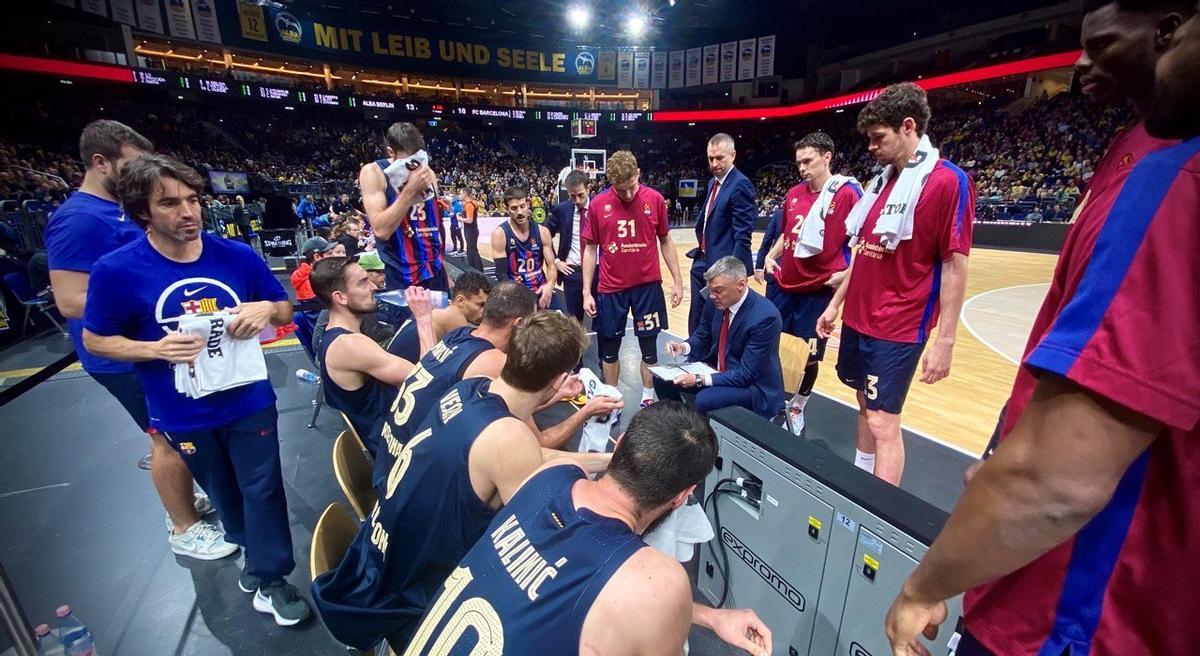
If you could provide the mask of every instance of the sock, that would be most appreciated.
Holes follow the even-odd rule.
[[[796,412],[803,413],[806,404],[809,400],[810,394],[800,394],[798,391],[793,397],[790,403],[791,408]]]
[[[854,462],[855,466],[868,472],[873,474],[874,470],[875,460],[876,455],[873,453],[866,453],[856,449],[855,461]]]
[[[653,387],[644,387],[642,397],[644,399],[655,399],[656,397]]]

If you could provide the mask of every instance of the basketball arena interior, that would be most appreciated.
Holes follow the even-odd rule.
[[[1200,9],[1193,0],[922,2],[775,0],[44,0],[0,8],[0,290],[0,655],[515,654],[1033,655],[1196,655],[1200,543],[1200,261],[1193,246],[1200,237]]]

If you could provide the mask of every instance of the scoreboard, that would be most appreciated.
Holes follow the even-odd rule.
[[[521,108],[469,105],[404,98],[395,96],[385,97],[297,89],[289,87],[238,81],[158,70],[132,69],[133,81],[141,86],[197,92],[200,96],[223,97],[278,104],[294,109],[298,106],[313,105],[334,108],[370,110],[372,116],[381,118],[389,114],[408,114],[429,117],[493,119],[567,123],[577,121],[590,126],[593,134],[597,123],[638,123],[652,120],[652,113],[623,111],[583,111],[537,108]]]

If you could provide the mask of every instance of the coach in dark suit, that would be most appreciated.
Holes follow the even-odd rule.
[[[569,199],[554,206],[547,217],[546,225],[552,236],[558,235],[559,239],[556,254],[555,266],[563,286],[565,305],[567,313],[583,323],[584,315],[582,296],[583,285],[582,266],[582,244],[581,240],[582,224],[589,202],[588,184],[590,179],[583,171],[573,170],[566,177],[564,183]],[[593,276],[593,282],[597,281],[599,276]]]
[[[726,133],[718,133],[708,141],[707,158],[713,177],[709,182],[695,227],[698,246],[692,253],[693,263],[691,270],[691,299],[688,322],[690,333],[695,331],[700,321],[703,303],[700,291],[704,285],[703,277],[710,264],[726,256],[733,256],[743,263],[747,271],[754,271],[754,264],[750,250],[751,236],[757,214],[755,201],[756,191],[752,182],[733,166],[736,154],[733,138]]]
[[[735,405],[747,408],[768,419],[780,414],[785,400],[779,350],[782,320],[774,304],[748,287],[746,268],[738,259],[728,256],[719,260],[704,274],[710,297],[705,301],[701,323],[686,342],[670,342],[666,345],[668,353],[676,357],[686,355],[690,361],[702,361],[719,372],[711,375],[681,374],[671,382],[654,379],[660,399],[679,398],[680,389],[696,393],[695,407],[701,413]]]

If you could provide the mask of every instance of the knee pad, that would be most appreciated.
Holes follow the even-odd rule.
[[[647,335],[643,336],[639,336],[638,340],[643,362],[649,365],[653,365],[657,363],[657,335]]]
[[[614,363],[618,361],[618,355],[621,341],[621,337],[598,337],[600,356],[603,363]]]

